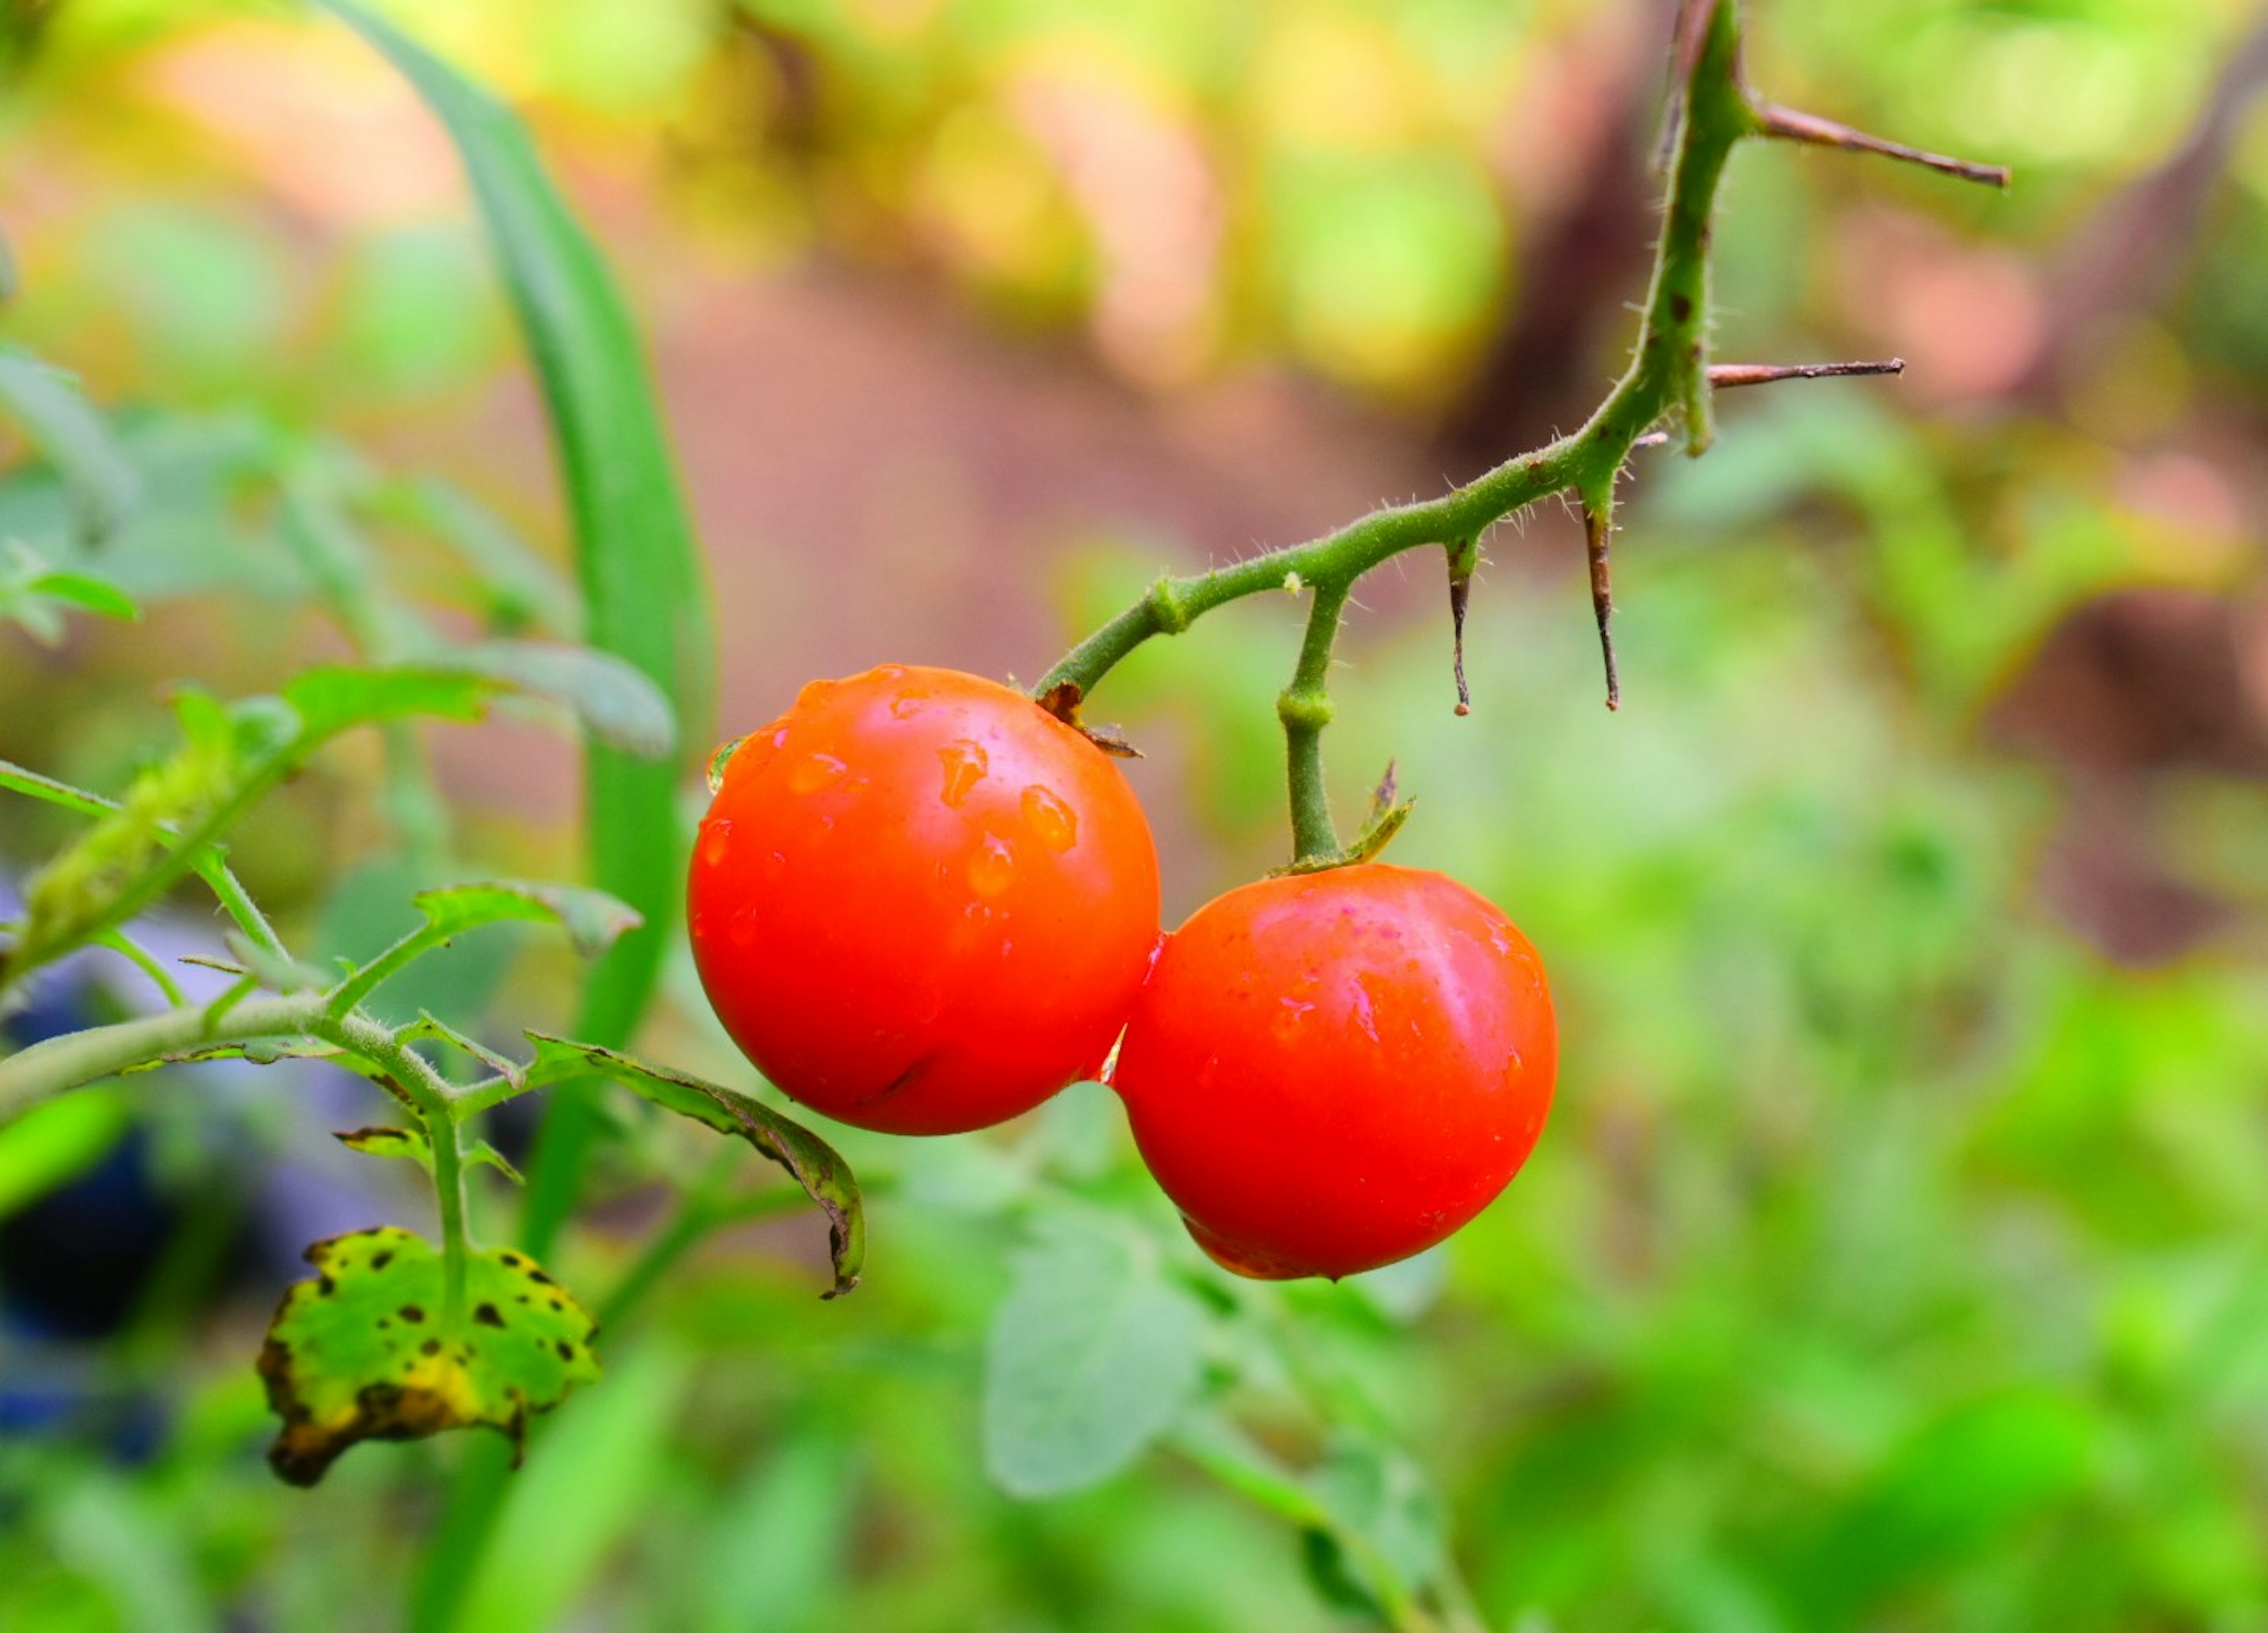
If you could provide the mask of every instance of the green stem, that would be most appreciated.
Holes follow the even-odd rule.
[[[1671,180],[1638,340],[1631,362],[1608,397],[1580,430],[1532,452],[1513,457],[1462,488],[1430,501],[1381,509],[1321,538],[1270,552],[1197,576],[1162,578],[1138,601],[1092,634],[1044,674],[1033,690],[1040,697],[1067,682],[1086,696],[1117,663],[1153,636],[1181,633],[1197,617],[1237,599],[1284,587],[1292,573],[1303,583],[1350,586],[1372,568],[1402,551],[1476,538],[1497,521],[1542,497],[1571,489],[1597,491],[1621,467],[1634,443],[1667,414],[1683,411],[1689,452],[1701,452],[1711,436],[1705,327],[1711,217],[1726,158],[1741,139],[1764,132],[1738,75],[1738,26],[1733,4],[1717,3],[1683,98]]]
[[[219,847],[210,848],[193,861],[191,865],[212,891],[220,904],[254,945],[280,957],[289,957],[288,952],[269,920],[225,862]]]
[[[1322,760],[1322,734],[1333,715],[1326,688],[1331,653],[1351,581],[1317,581],[1292,683],[1279,695],[1277,710],[1285,735],[1287,768],[1295,862],[1309,861],[1336,853],[1340,846],[1330,814]]]
[[[180,1009],[50,1038],[0,1060],[0,1127],[63,1092],[160,1061],[168,1055],[217,1044],[239,1044],[270,1039],[318,1038],[360,1057],[394,1078],[421,1112],[453,1123],[465,1116],[457,1092],[432,1066],[379,1023],[358,1012],[337,1017],[328,1012],[326,994],[310,993],[279,997],[249,997],[228,1008],[220,1025],[207,1008]]]
[[[157,986],[168,1006],[180,1007],[187,1001],[180,989],[155,957],[122,931],[112,931],[96,938],[96,943],[120,953],[134,964]]]
[[[439,930],[430,923],[409,932],[381,952],[372,962],[330,990],[328,1010],[335,1015],[342,1015],[353,1010],[393,975],[426,953],[446,944],[456,932]]]
[[[466,1314],[466,1286],[470,1246],[467,1218],[467,1198],[460,1122],[445,1098],[425,1119],[433,1159],[432,1179],[437,1198],[443,1271],[443,1290],[440,1323],[443,1335],[453,1336],[463,1332]]]

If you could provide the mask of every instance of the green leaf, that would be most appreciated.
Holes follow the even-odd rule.
[[[335,1139],[363,1155],[413,1159],[430,1173],[433,1169],[430,1138],[422,1129],[377,1126],[334,1133]],[[517,1168],[485,1139],[473,1142],[463,1153],[468,1162],[492,1166],[515,1184],[525,1184]]]
[[[335,1132],[333,1137],[352,1151],[372,1157],[409,1159],[416,1162],[430,1173],[433,1168],[431,1142],[423,1130],[389,1126],[372,1126],[353,1130]]]
[[[105,579],[84,572],[55,570],[40,555],[19,542],[11,542],[7,546],[8,570],[0,574],[0,618],[12,620],[41,643],[52,645],[60,639],[63,626],[59,607],[76,607],[81,610],[129,621],[138,620],[141,610],[129,596]]]
[[[641,672],[620,658],[591,648],[525,640],[497,640],[455,649],[446,660],[449,665],[506,683],[520,691],[556,699],[569,707],[592,738],[615,749],[648,761],[668,755],[675,744],[675,724],[670,703],[659,688]]]
[[[550,923],[563,928],[579,955],[595,958],[640,922],[637,912],[603,892],[563,885],[509,881],[489,881],[435,888],[416,893],[413,900],[434,932],[449,937],[489,923],[511,921]]]
[[[742,1136],[768,1158],[785,1167],[828,1218],[835,1281],[826,1297],[834,1298],[857,1286],[865,1248],[864,1204],[848,1163],[824,1140],[741,1092],[633,1059],[611,1049],[530,1032],[537,1054],[526,1076],[534,1088],[597,1075],[613,1079],[665,1108],[726,1134]]]
[[[129,622],[139,621],[142,608],[132,599],[109,582],[84,573],[47,570],[31,580],[27,587],[32,592],[70,604],[94,614]]]
[[[707,741],[716,689],[716,654],[706,586],[645,358],[629,312],[600,256],[554,187],[526,129],[504,107],[387,22],[349,0],[325,0],[328,9],[365,36],[412,83],[455,142],[490,235],[544,394],[570,501],[587,644],[630,663],[659,688],[672,706],[681,741]],[[681,901],[684,841],[676,815],[677,766],[595,746],[585,759],[585,808],[594,884],[629,902],[645,920],[593,970],[575,1030],[608,1046],[626,1042],[653,993]],[[567,1214],[596,1122],[578,1091],[556,1097],[531,1184],[526,1234],[540,1248]]]
[[[493,1167],[515,1186],[524,1186],[526,1181],[519,1171],[487,1140],[474,1140],[465,1150],[464,1156],[468,1163],[484,1165]]]
[[[1318,1499],[1333,1523],[1335,1546],[1344,1548],[1344,1538],[1361,1538],[1365,1552],[1384,1566],[1395,1582],[1418,1587],[1437,1579],[1447,1559],[1447,1532],[1440,1504],[1423,1474],[1406,1454],[1373,1440],[1344,1435],[1333,1445],[1325,1463],[1310,1479]],[[1359,1575],[1359,1560],[1346,1561]]]
[[[1167,1279],[1150,1243],[1067,1219],[1051,1219],[1012,1260],[1012,1286],[992,1324],[987,1345],[983,1423],[985,1464],[995,1482],[1013,1496],[1036,1497],[1069,1491],[1101,1481],[1123,1467],[1169,1426],[1194,1395],[1199,1377],[1203,1314],[1191,1297]]]
[[[421,716],[468,722],[479,718],[485,702],[498,689],[499,682],[475,673],[443,667],[419,666],[391,666],[379,667],[320,667],[302,672],[283,687],[282,696],[298,714],[303,750],[356,725]]]
[[[105,419],[87,402],[74,379],[17,349],[0,349],[0,412],[14,423],[63,481],[83,541],[100,541],[121,526],[136,508],[138,494],[138,479],[113,439]]]
[[[460,1332],[443,1329],[441,1258],[429,1244],[404,1230],[381,1226],[318,1242],[306,1252],[317,1277],[294,1284],[280,1305],[258,1361],[271,1406],[284,1424],[268,1457],[289,1483],[313,1486],[342,1452],[364,1438],[421,1438],[451,1429],[488,1424],[522,1442],[528,1416],[556,1405],[575,1385],[596,1380],[600,1370],[590,1347],[594,1324],[578,1302],[524,1254],[508,1251],[475,1254],[468,1263],[465,1323]]]

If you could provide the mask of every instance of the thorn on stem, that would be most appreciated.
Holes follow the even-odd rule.
[[[1752,110],[1767,136],[1875,154],[1919,166],[1955,178],[2007,188],[2012,174],[2007,166],[1981,164],[1945,156],[1869,135],[1837,121],[1768,103],[1758,103]]]
[[[1712,364],[1707,371],[1711,386],[1720,389],[1774,383],[1786,380],[1902,374],[1905,365],[1904,358],[1786,365],[1749,364]]]
[[[1612,612],[1609,543],[1612,523],[1610,513],[1603,507],[1595,509],[1587,502],[1582,505],[1591,591],[1606,676],[1608,709],[1618,710],[1620,699],[1618,671],[1610,626]]]
[[[1449,595],[1453,622],[1453,672],[1457,699],[1454,713],[1463,717],[1470,714],[1470,698],[1464,663],[1464,635],[1471,579],[1477,554],[1477,540],[1451,547],[1449,553]]]

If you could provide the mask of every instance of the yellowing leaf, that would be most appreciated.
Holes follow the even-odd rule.
[[[268,1460],[284,1480],[300,1486],[314,1485],[341,1453],[362,1439],[417,1439],[453,1429],[487,1424],[520,1442],[528,1415],[555,1406],[576,1385],[597,1380],[600,1368],[589,1345],[596,1325],[581,1306],[526,1255],[507,1250],[475,1254],[468,1262],[463,1320],[454,1331],[444,1320],[442,1260],[431,1245],[398,1227],[379,1227],[315,1243],[306,1254],[319,1274],[291,1287],[277,1310],[258,1363],[271,1407],[284,1421]]]

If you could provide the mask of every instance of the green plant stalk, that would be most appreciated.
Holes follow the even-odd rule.
[[[1277,710],[1285,735],[1295,861],[1303,862],[1327,857],[1340,848],[1330,813],[1322,761],[1322,734],[1333,715],[1326,688],[1332,648],[1351,587],[1351,582],[1326,582],[1316,584],[1300,653],[1291,685],[1279,695]]]
[[[419,1101],[433,1159],[432,1181],[436,1195],[442,1254],[443,1291],[440,1325],[444,1335],[455,1336],[465,1330],[468,1264],[470,1250],[460,1122],[447,1097],[429,1108],[421,1096]]]
[[[158,988],[162,997],[170,1007],[180,1007],[187,1002],[180,989],[153,955],[120,931],[112,931],[94,938],[94,942],[121,954],[143,972]]]
[[[395,974],[426,953],[447,944],[457,932],[441,931],[430,923],[409,932],[384,949],[369,963],[330,990],[329,1012],[342,1016],[351,1011]]]
[[[247,997],[227,1009],[224,1022],[215,1023],[210,1007],[179,1009],[48,1039],[0,1060],[0,1128],[63,1092],[162,1060],[167,1055],[218,1045],[243,1044],[269,1040],[320,1039],[360,1058],[396,1081],[414,1103],[452,1122],[462,1122],[473,1101],[383,1025],[364,1014],[333,1015],[325,992]]]

